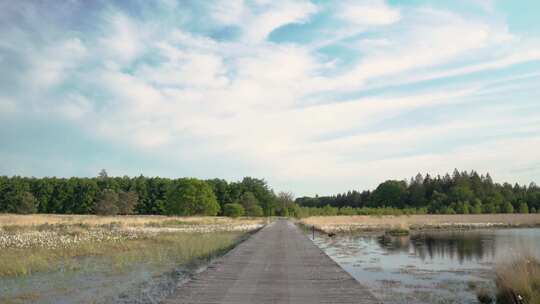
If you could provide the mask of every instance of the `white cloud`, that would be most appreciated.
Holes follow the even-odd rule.
[[[210,14],[212,18],[222,24],[227,25],[239,25],[242,21],[246,14],[248,9],[244,0],[219,0],[212,4],[210,10]]]
[[[450,12],[431,9],[416,9],[412,15],[404,18],[400,29],[394,31],[382,39],[359,40],[355,45],[364,55],[358,64],[347,72],[327,83],[329,89],[356,89],[364,87],[370,82],[377,80],[387,83],[393,77],[402,75],[407,79],[417,77],[416,73],[411,76],[411,71],[435,68],[441,65],[448,65],[456,60],[470,56],[475,57],[491,48],[514,42],[515,38],[508,32],[508,28],[503,25],[486,23],[475,20],[469,20],[464,17]]]
[[[49,88],[59,84],[67,77],[70,70],[75,69],[80,66],[81,62],[87,54],[87,50],[79,38],[71,38],[66,40],[58,42],[55,44],[38,51],[33,51],[29,54],[32,66],[29,72],[29,77],[34,83],[36,85],[42,88]]]
[[[385,0],[349,1],[340,1],[337,16],[350,23],[360,26],[378,26],[394,24],[399,21],[401,17],[399,9],[393,8],[386,4]]]
[[[265,40],[271,32],[280,27],[292,23],[302,23],[307,21],[309,16],[317,12],[317,7],[308,0],[287,0],[265,1],[256,1],[249,4],[244,1],[226,1],[219,1],[214,5],[212,5],[211,16],[217,21],[225,25],[235,25],[241,27],[245,41],[253,43],[261,42]]]
[[[145,29],[139,26],[130,18],[124,14],[118,11],[115,11],[104,17],[103,32],[104,36],[99,41],[101,48],[105,53],[105,55],[117,61],[128,64],[134,59],[141,54],[144,49],[144,38]]]
[[[465,17],[455,13],[431,9],[398,10],[381,1],[340,3],[339,17],[347,19],[341,25],[324,29],[339,36],[331,45],[350,47],[356,57],[343,68],[336,68],[339,56],[331,53],[322,55],[311,45],[269,42],[268,35],[277,28],[290,23],[305,23],[320,9],[308,1],[260,1],[224,1],[212,6],[211,19],[218,22],[217,29],[225,25],[239,26],[241,34],[239,39],[220,40],[204,30],[191,32],[176,23],[160,24],[161,20],[139,20],[118,10],[102,12],[104,22],[97,31],[82,39],[72,32],[51,33],[33,52],[21,52],[32,66],[25,72],[31,81],[26,96],[0,100],[0,113],[10,113],[20,108],[19,103],[47,91],[36,103],[42,114],[68,120],[89,133],[119,145],[127,144],[134,153],[142,152],[183,166],[188,163],[212,163],[212,169],[237,163],[280,183],[308,181],[310,185],[322,185],[325,192],[359,186],[359,176],[370,175],[363,180],[368,185],[390,177],[407,177],[419,171],[443,172],[457,167],[483,170],[495,165],[503,175],[510,171],[510,165],[496,165],[498,161],[509,161],[511,147],[501,147],[509,143],[521,147],[524,142],[510,139],[509,132],[532,133],[540,128],[537,124],[514,114],[517,110],[511,102],[503,103],[510,108],[495,114],[483,108],[459,112],[461,116],[453,116],[439,108],[464,108],[487,92],[490,78],[398,93],[386,92],[376,96],[343,99],[349,92],[441,77],[445,77],[510,66],[523,61],[540,59],[536,44],[515,36],[502,22]],[[340,32],[359,33],[369,28],[375,31],[383,24],[385,32],[360,38],[349,35],[347,40],[338,42]],[[423,125],[413,113],[429,110],[441,117]],[[442,137],[455,140],[459,144],[441,152],[430,146],[445,143]],[[500,135],[497,139],[467,145],[467,138]],[[524,167],[533,161],[532,153],[525,153],[515,164]],[[492,148],[501,148],[503,152],[481,159]],[[500,91],[511,92],[520,86],[499,86]],[[17,48],[18,43],[10,40],[2,43]],[[512,82],[519,82],[524,75],[518,74]],[[28,42],[19,49],[31,49]],[[213,175],[224,175],[216,170]]]
[[[93,111],[93,104],[85,97],[79,94],[75,94],[67,97],[66,96],[66,100],[58,104],[51,108],[52,112],[57,114],[68,119],[77,121],[82,119]]]
[[[290,1],[286,0],[270,1],[264,12],[253,16],[251,23],[246,25],[245,30],[247,39],[251,41],[262,41],[274,30],[284,25],[292,23],[302,23],[308,20],[309,16],[317,11],[317,7],[309,1],[300,1],[296,0]]]

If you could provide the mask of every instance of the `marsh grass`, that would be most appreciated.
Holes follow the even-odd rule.
[[[426,229],[465,229],[491,227],[531,227],[540,225],[540,214],[474,214],[444,215],[425,214],[421,215],[383,216],[317,216],[300,219],[300,222],[307,227],[315,226],[318,231],[328,232],[369,231],[399,229],[417,230]]]
[[[157,215],[133,215],[111,216],[83,215],[40,214],[20,215],[22,214],[0,214],[0,227],[4,229],[27,227],[34,227],[52,225],[64,225],[68,226],[81,225],[89,227],[124,226],[134,227],[135,226],[161,225],[164,223],[176,223],[176,225],[185,224],[193,225],[200,224],[231,224],[240,223],[251,224],[264,222],[265,218],[251,218],[245,217],[234,219],[226,217],[203,217],[199,216],[187,217],[173,217]]]
[[[540,262],[535,258],[529,255],[525,255],[521,257],[516,258],[510,262],[499,265],[496,269],[497,303],[504,304],[540,304]]]
[[[385,231],[385,233],[391,236],[405,236],[409,235],[409,229],[403,228],[395,228],[393,229],[392,229]]]
[[[237,232],[190,233],[164,233],[148,235],[132,239],[96,242],[81,242],[75,246],[52,248],[41,247],[17,248],[3,248],[0,252],[0,276],[19,276],[28,275],[36,272],[76,270],[80,269],[79,258],[90,257],[101,257],[112,270],[119,271],[136,263],[142,262],[147,263],[168,263],[172,265],[186,263],[197,258],[205,258],[225,249],[229,248],[238,242],[245,233]]]

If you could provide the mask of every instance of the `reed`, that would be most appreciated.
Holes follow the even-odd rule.
[[[497,291],[496,300],[498,304],[540,304],[540,262],[535,258],[529,255],[525,255],[508,262],[498,265],[496,269],[496,283]]]

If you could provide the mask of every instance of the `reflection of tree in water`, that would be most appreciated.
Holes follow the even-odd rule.
[[[383,235],[377,238],[377,240],[380,246],[389,252],[409,252],[410,243],[410,239],[409,236],[397,236]]]
[[[480,260],[486,257],[495,257],[495,243],[492,235],[482,234],[468,231],[470,232],[426,233],[421,233],[409,236],[403,236],[395,237],[386,235],[378,238],[379,245],[389,252],[411,252],[423,259],[429,258],[432,259],[436,257],[457,260],[461,263],[465,261]]]

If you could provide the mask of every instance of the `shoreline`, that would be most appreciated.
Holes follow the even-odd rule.
[[[314,227],[318,232],[329,233],[366,232],[376,232],[392,230],[420,231],[431,230],[465,230],[478,229],[501,228],[527,228],[540,226],[540,214],[483,214],[479,215],[414,215],[392,216],[331,216],[311,217],[299,220],[298,223],[308,228]]]

